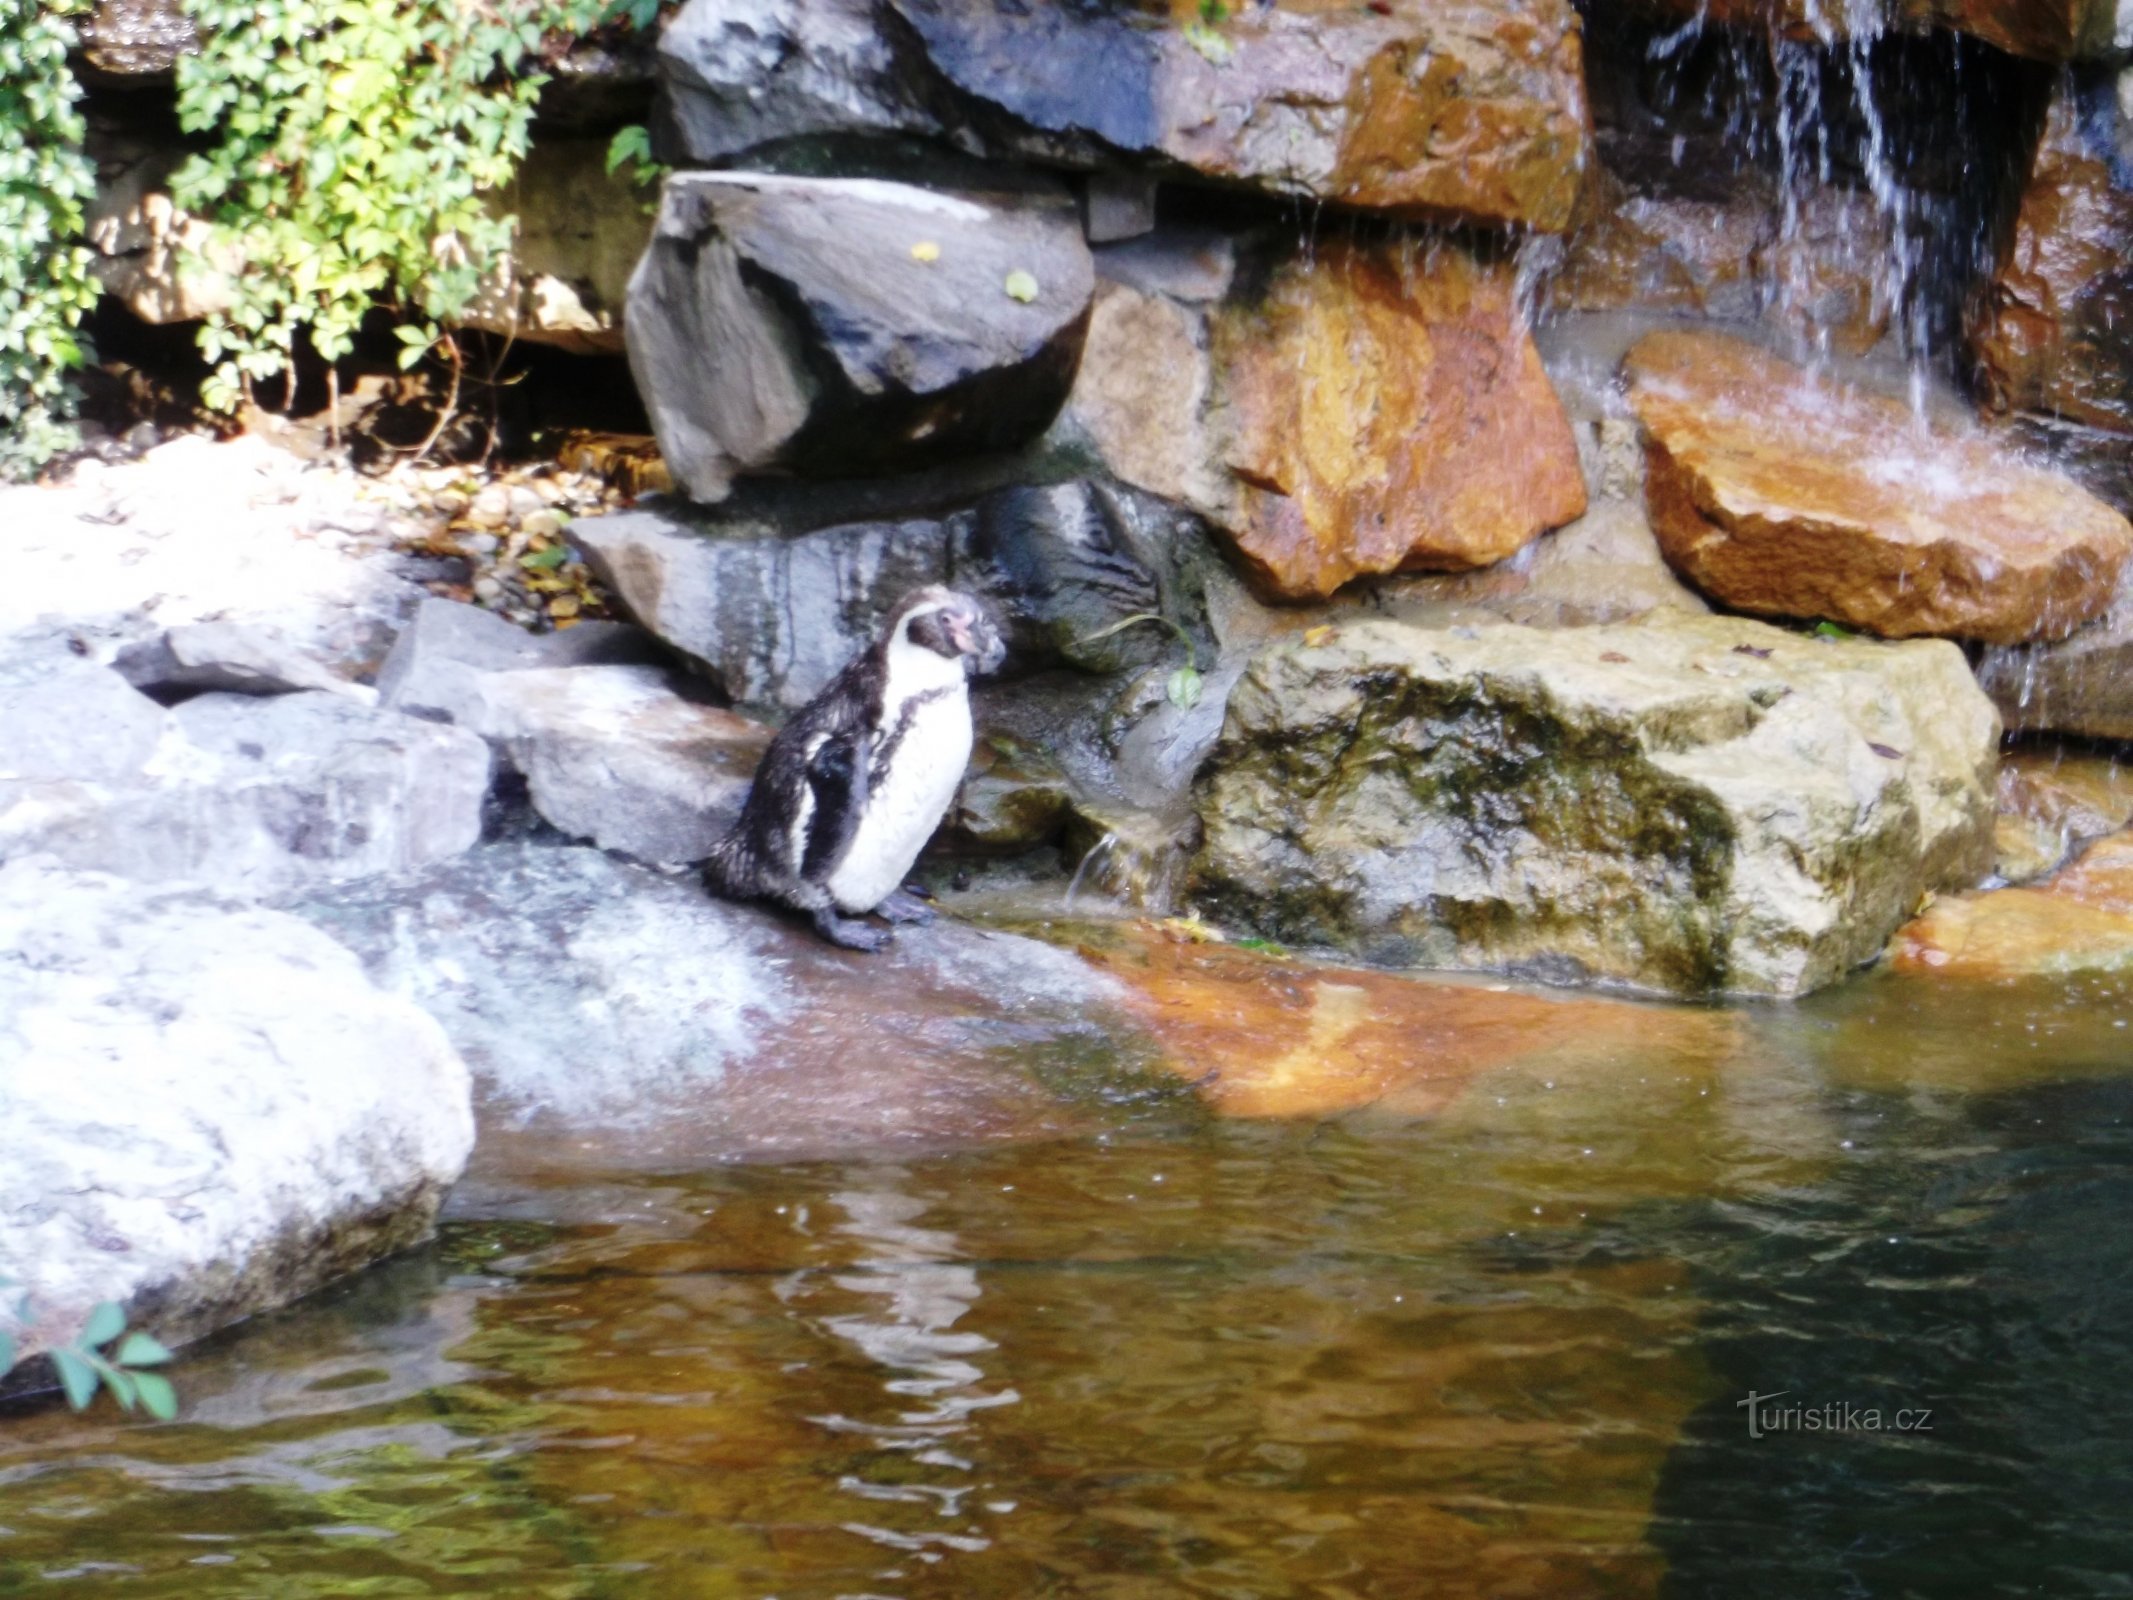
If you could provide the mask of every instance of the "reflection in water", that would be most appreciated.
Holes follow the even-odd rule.
[[[845,1524],[848,1530],[931,1564],[945,1551],[977,1552],[991,1547],[980,1526],[969,1520],[976,1465],[965,1453],[974,1414],[1018,1402],[1013,1389],[985,1390],[985,1372],[974,1359],[996,1346],[982,1334],[954,1327],[981,1296],[976,1269],[955,1259],[962,1253],[953,1232],[914,1225],[928,1208],[925,1200],[884,1188],[836,1191],[829,1197],[847,1218],[833,1230],[866,1252],[846,1271],[794,1274],[780,1297],[811,1315],[817,1326],[849,1343],[893,1374],[882,1386],[899,1403],[888,1406],[892,1421],[832,1413],[811,1419],[833,1433],[863,1437],[879,1449],[945,1475],[939,1480],[917,1481],[877,1460],[838,1478],[839,1488],[871,1503],[922,1506],[949,1527],[888,1528],[863,1519]],[[817,1301],[859,1295],[864,1310],[824,1314]],[[899,1169],[882,1169],[885,1181],[905,1176]]]
[[[2133,1199],[2133,1074],[2123,982],[1966,990],[1873,978],[1798,1007],[1749,1009],[1708,1047],[1571,1036],[1460,1076],[1432,1111],[1401,1103],[1314,1121],[1187,1119],[1172,1100],[1119,1097],[1100,1134],[883,1161],[798,1162],[582,1179],[468,1193],[437,1247],[189,1353],[179,1373],[189,1421],[167,1429],[45,1411],[0,1422],[0,1591],[90,1600],[338,1600],[346,1595],[505,1595],[543,1600],[1029,1600],[1444,1600],[1445,1596],[2113,1594],[2130,1570],[2133,1264],[2119,1219]],[[1928,1403],[1946,1422],[1920,1437],[1747,1439],[1737,1403],[1750,1388],[1821,1401]]]

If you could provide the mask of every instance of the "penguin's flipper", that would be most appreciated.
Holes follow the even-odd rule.
[[[867,803],[868,743],[863,730],[845,729],[823,735],[809,748],[806,773],[809,803],[805,811],[806,835],[799,866],[799,877],[819,883],[833,873],[852,842]]]

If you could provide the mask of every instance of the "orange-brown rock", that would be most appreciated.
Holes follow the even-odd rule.
[[[1695,331],[1648,335],[1624,359],[1631,405],[1645,433],[1649,517],[1669,560],[1689,580],[1725,606],[1763,615],[1826,619],[1886,637],[1938,635],[2003,643],[2064,636],[2105,608],[2133,546],[2133,524],[2068,479],[2029,465],[1984,437],[1923,428],[1900,402],[1816,378],[1739,338]]]
[[[2120,107],[2117,74],[2091,70],[2066,74],[2055,89],[2024,187],[2014,229],[1989,283],[1973,304],[1967,335],[1974,379],[1983,403],[1994,412],[2033,412],[2057,423],[2104,430],[2122,456],[2124,435],[2133,434],[2133,317],[2128,316],[2129,256],[2133,256],[2133,186],[2114,175],[2124,171],[2121,143],[2131,129]]]
[[[1223,307],[1213,327],[1213,428],[1235,488],[1235,504],[1217,517],[1252,576],[1275,597],[1322,598],[1359,575],[1404,570],[1461,570],[1494,563],[1585,511],[1586,490],[1571,429],[1516,306],[1511,264],[1483,261],[1457,243],[1420,248],[1330,246],[1281,270],[1261,300]]]
[[[1891,953],[1897,970],[1967,978],[1998,979],[2133,969],[2133,835],[2119,833],[2097,842],[2078,860],[2038,885],[1942,899],[1898,933]]]
[[[1162,1048],[1164,1062],[1223,1114],[1247,1117],[1321,1116],[1372,1106],[1407,1114],[1428,1114],[1450,1102],[1470,1080],[1489,1069],[1536,1057],[1665,1051],[1677,1058],[1711,1056],[1731,1039],[1731,1024],[1718,1013],[1675,1011],[1602,998],[1561,998],[1314,963],[1219,943],[1197,942],[1145,923],[1084,945],[1083,951],[1126,983],[1130,1001]]]
[[[1998,875],[2012,883],[2025,882],[2058,868],[2074,848],[2133,825],[2133,773],[2109,756],[2051,749],[2023,749],[2004,757],[1997,779],[1995,833]]]
[[[2114,0],[1875,0],[1870,4],[1824,0],[1641,0],[1645,9],[1686,20],[1768,30],[1803,42],[1825,43],[1834,37],[1870,37],[1894,30],[1945,29],[1970,35],[2017,56],[2039,61],[2062,62],[2107,51],[2112,45],[2116,11]]]

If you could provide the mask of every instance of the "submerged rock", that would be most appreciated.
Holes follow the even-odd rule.
[[[1164,1063],[1191,1082],[1203,1100],[1225,1115],[1252,1117],[1326,1116],[1368,1107],[1410,1117],[1438,1112],[1483,1072],[1520,1062],[1600,1058],[1636,1062],[1661,1054],[1671,1062],[1720,1057],[1735,1040],[1731,1019],[1712,1011],[1670,1009],[1613,999],[1539,995],[1325,965],[1182,936],[1142,924],[1104,930],[1082,941],[1081,950],[1127,987],[1131,1005],[1162,1046]]]
[[[1067,393],[1080,352],[1094,275],[1073,202],[1063,188],[1032,187],[1018,192],[952,193],[871,179],[686,172],[668,180],[654,236],[630,283],[627,316],[633,370],[671,472],[692,497],[722,501],[737,476],[777,470],[843,478],[903,469],[1015,445],[1044,430]]]
[[[1197,793],[1207,841],[1194,867],[1197,897],[1213,916],[1298,943],[1347,947],[1377,958],[1613,980],[1676,993],[1802,994],[1871,959],[1929,890],[1974,884],[1989,867],[1998,722],[1953,645],[1817,641],[1744,620],[1656,612],[1636,624],[1550,631],[1495,624],[1436,631],[1384,620],[1340,623],[1267,648],[1248,665]]]
[[[152,889],[31,859],[0,866],[0,1273],[30,1295],[29,1352],[72,1337],[98,1301],[122,1302],[132,1322],[176,1343],[285,1302],[423,1237],[473,1143],[468,1072],[436,1023],[413,1005],[380,992],[345,948],[295,918],[193,889]]]
[[[2133,969],[2133,838],[2120,834],[2098,841],[2073,863],[2038,885],[1942,899],[1901,930],[1891,953],[1897,970],[1956,978],[1994,980]]]
[[[1901,403],[1819,380],[1735,337],[1670,331],[1640,340],[1625,360],[1630,402],[1646,435],[1648,508],[1667,558],[1697,586],[1728,607],[1768,615],[1830,620],[1888,637],[1943,635],[2001,643],[2063,637],[2105,608],[2133,547],[2133,524],[2065,478],[2034,467],[1982,437],[1925,430]]]
[[[1587,496],[1573,435],[1516,304],[1513,266],[1447,240],[1422,247],[1331,244],[1278,265],[1262,289],[1232,292],[1215,307],[1196,301],[1193,276],[1172,274],[1182,294],[1147,269],[1160,243],[1133,255],[1098,299],[1083,367],[1061,431],[1087,439],[1114,473],[1138,487],[1191,506],[1227,536],[1253,580],[1278,599],[1321,599],[1358,576],[1404,570],[1458,570],[1490,565],[1585,510]]]
[[[1233,9],[1211,23],[1165,4],[1021,5],[1009,0],[691,0],[661,38],[669,119],[684,159],[723,166],[789,146],[858,134],[926,134],[988,153],[1084,167],[1136,162],[1163,171],[1427,219],[1559,230],[1567,224],[1590,143],[1575,15],[1564,1],[1463,0],[1455,6],[1412,0],[1343,8],[1295,0]]]
[[[474,1070],[482,1091],[482,1172],[544,1164],[687,1168],[738,1155],[799,1155],[1059,1134],[1077,1125],[1077,1113],[1046,1086],[1046,1066],[1138,1048],[1115,985],[1067,951],[950,922],[899,930],[889,952],[865,957],[829,947],[795,918],[711,899],[697,884],[577,847],[493,844],[404,882],[366,884],[295,908],[361,952],[382,984],[431,1010]]]

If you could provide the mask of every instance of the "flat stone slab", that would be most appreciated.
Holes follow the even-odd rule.
[[[30,1295],[29,1352],[71,1338],[95,1303],[120,1301],[133,1321],[175,1344],[287,1301],[425,1236],[446,1188],[458,1177],[474,1138],[468,1070],[429,1015],[374,986],[350,951],[299,919],[194,888],[151,888],[30,858],[0,866],[0,1272]]]
[[[2000,643],[2063,637],[2106,608],[2133,547],[2133,524],[2065,477],[2031,466],[1983,436],[1925,428],[1894,400],[1816,378],[1743,340],[1709,332],[1668,332],[1646,336],[1624,358],[1629,402],[1645,432],[1649,518],[1669,560],[1687,579],[1723,605],[1750,613],[1829,621],[1887,637],[1938,635]]]
[[[1378,619],[1325,625],[1261,651],[1230,695],[1224,731],[1196,789],[1207,841],[1194,865],[1195,897],[1215,920],[1302,945],[1335,946],[1397,963],[1512,969],[1559,981],[1600,979],[1678,993],[1801,994],[1869,961],[1930,890],[1974,885],[1990,867],[1998,722],[1954,645],[1819,641],[1745,620],[1656,611],[1636,623],[1560,630],[1494,625],[1431,629]]]

